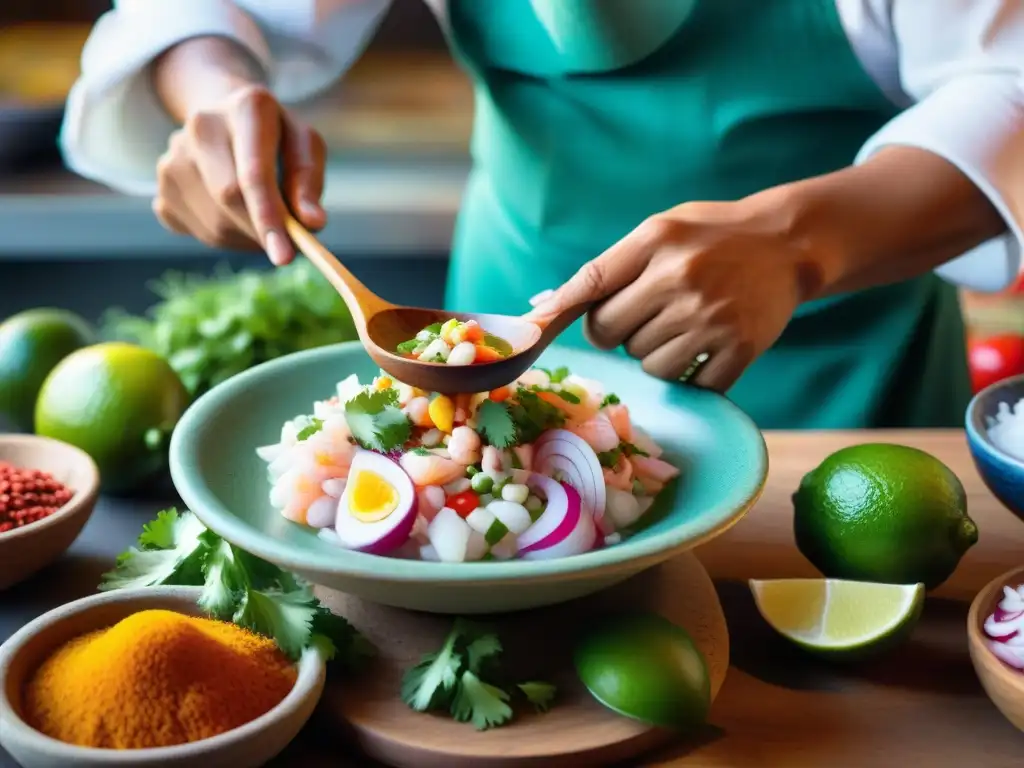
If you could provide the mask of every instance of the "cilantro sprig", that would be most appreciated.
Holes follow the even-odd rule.
[[[503,650],[499,638],[483,626],[458,618],[438,652],[424,656],[420,663],[406,671],[402,681],[402,700],[416,711],[447,711],[456,721],[472,723],[479,731],[500,726],[512,721],[513,711],[510,702],[513,691],[519,691],[540,712],[547,711],[556,693],[555,687],[549,683],[527,682],[508,688],[497,683],[493,676]]]
[[[622,456],[628,457],[635,456],[647,457],[649,454],[633,444],[626,441],[621,441],[617,447],[609,451],[601,452],[597,454],[598,460],[602,467],[614,469]]]
[[[394,389],[372,391],[364,390],[345,404],[345,417],[352,435],[362,447],[386,453],[400,448],[411,438],[411,423],[408,417],[398,406],[398,391]]]
[[[102,576],[100,591],[166,585],[202,587],[198,605],[212,617],[229,621],[273,639],[284,653],[294,660],[309,646],[319,647],[327,657],[353,668],[373,652],[373,648],[345,619],[333,613],[314,596],[311,587],[296,576],[231,544],[209,530],[190,512],[179,512],[173,508],[159,512],[156,519],[145,525],[136,545],[119,556],[115,569]]]
[[[503,402],[485,400],[478,409],[476,416],[478,430],[488,443],[499,448],[506,448],[514,445],[534,442],[545,431],[563,426],[565,422],[565,414],[557,407],[538,396],[538,391],[530,388],[519,387],[510,400]],[[568,397],[563,399],[572,402]]]

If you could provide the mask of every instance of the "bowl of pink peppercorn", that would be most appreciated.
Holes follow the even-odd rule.
[[[93,460],[84,452],[63,442],[32,435],[0,435],[0,592],[34,574],[60,557],[77,538],[95,507],[99,486],[99,472]]]
[[[986,693],[1003,715],[1020,730],[1024,731],[1024,566],[1007,573],[990,582],[977,596],[971,606],[968,617],[968,640],[970,656],[977,675]]]

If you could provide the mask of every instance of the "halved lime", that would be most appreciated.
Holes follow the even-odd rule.
[[[885,584],[829,579],[783,579],[779,580],[751,580],[750,585],[758,610],[772,628],[785,637],[810,652],[838,660],[862,658],[888,648],[908,635],[921,614],[925,591],[924,584],[904,585]]]

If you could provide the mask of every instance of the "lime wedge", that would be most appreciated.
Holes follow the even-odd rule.
[[[908,635],[921,614],[925,591],[924,584],[898,585],[827,579],[785,579],[781,580],[751,580],[750,585],[758,610],[771,627],[788,639],[810,652],[838,660],[858,659],[888,648]]]

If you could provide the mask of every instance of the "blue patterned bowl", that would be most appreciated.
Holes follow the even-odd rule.
[[[990,491],[1009,509],[1024,521],[1024,460],[1013,457],[994,445],[988,434],[988,419],[995,417],[1001,402],[1012,406],[1024,397],[1024,375],[1010,378],[989,386],[974,396],[966,411],[965,425],[969,447],[979,473]]]

